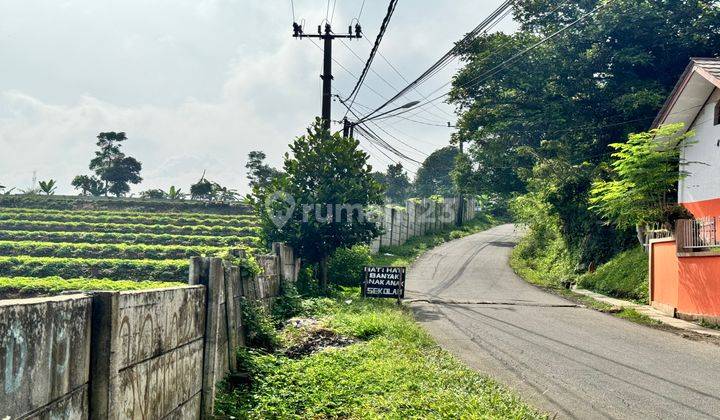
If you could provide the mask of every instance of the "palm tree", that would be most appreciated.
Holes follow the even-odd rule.
[[[57,189],[57,183],[55,180],[51,179],[47,181],[39,181],[39,190],[47,195],[52,195],[54,194],[56,189]]]

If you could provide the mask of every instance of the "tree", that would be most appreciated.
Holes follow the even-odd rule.
[[[408,176],[405,172],[401,163],[389,165],[386,173],[384,177],[384,180],[386,188],[386,196],[394,203],[400,203],[409,197],[411,186]]]
[[[609,179],[600,179],[595,181],[592,186],[590,202],[593,210],[597,211],[603,218],[611,221],[620,228],[636,227],[648,223],[659,223],[668,221],[666,215],[676,213],[676,189],[678,180],[687,174],[682,170],[681,151],[687,144],[687,140],[695,134],[693,132],[683,133],[683,123],[664,126],[647,132],[630,135],[626,143],[615,143],[610,145],[615,151],[609,172]]]
[[[149,199],[164,199],[168,198],[167,193],[161,189],[152,189],[140,192],[140,198]]]
[[[711,0],[686,1],[576,0],[561,3],[553,0],[518,0],[514,5],[514,16],[521,29],[511,35],[500,33],[485,34],[459,46],[466,64],[455,77],[449,100],[461,113],[455,138],[472,145],[471,153],[478,175],[476,182],[479,192],[495,193],[507,197],[532,192],[544,199],[574,255],[584,264],[601,261],[616,251],[615,244],[623,242],[624,233],[607,225],[590,206],[590,190],[611,158],[610,144],[633,133],[646,131],[692,56],[716,56],[720,48],[720,4]],[[570,27],[496,71],[494,67],[567,25],[602,4],[602,8],[586,21]]]
[[[79,175],[72,180],[71,185],[76,189],[81,190],[81,195],[85,196],[89,195],[96,196],[102,196],[106,194],[107,190],[104,182],[95,176]]]
[[[245,166],[248,171],[247,176],[249,180],[249,184],[252,190],[256,189],[263,189],[268,187],[271,183],[273,179],[281,175],[281,172],[264,163],[267,155],[261,151],[251,151],[248,156],[248,161]]]
[[[171,186],[166,194],[167,198],[171,200],[183,200],[186,196],[186,194],[182,192],[182,189],[178,188],[177,189],[174,185],[172,186]]]
[[[55,180],[51,179],[47,181],[39,181],[39,187],[40,191],[47,195],[53,195],[55,192],[57,188],[57,184]]]
[[[216,201],[224,203],[233,201],[237,201],[240,197],[239,193],[235,190],[224,187],[217,183],[209,180],[205,178],[205,172],[202,173],[201,179],[190,187],[191,197],[194,200],[199,200]]]
[[[427,157],[417,172],[415,183],[415,194],[420,197],[428,197],[432,195],[449,195],[453,194],[453,186],[450,174],[454,167],[454,161],[459,152],[458,149],[452,146],[447,146],[437,150]]]
[[[372,176],[372,167],[367,164],[369,156],[359,149],[357,140],[343,137],[339,134],[329,134],[318,118],[305,135],[296,138],[290,146],[292,156],[286,153],[284,161],[284,175],[274,179],[270,188],[261,195],[253,195],[252,200],[262,218],[262,225],[269,241],[283,241],[291,245],[305,261],[319,266],[319,280],[321,290],[326,290],[328,282],[327,261],[335,250],[369,242],[380,233],[374,221],[364,218],[362,212],[372,205],[378,205],[383,202],[382,187]]]
[[[100,149],[94,153],[96,157],[91,160],[89,168],[94,171],[99,178],[105,182],[106,193],[109,193],[119,197],[126,194],[130,191],[130,184],[139,184],[142,180],[139,174],[142,168],[142,164],[134,158],[126,156],[121,150],[122,142],[127,140],[125,132],[102,132],[97,137],[97,145]]]

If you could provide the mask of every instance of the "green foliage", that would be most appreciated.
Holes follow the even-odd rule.
[[[14,209],[10,210],[0,208],[0,220],[12,219],[42,221],[67,222],[105,223],[120,224],[174,225],[187,226],[205,225],[229,227],[245,227],[257,224],[258,219],[253,216],[199,216],[183,214],[170,214],[127,212],[76,211],[41,210],[37,209]]]
[[[101,243],[97,244],[83,243],[70,243],[23,241],[8,241],[0,240],[0,256],[22,256],[68,258],[96,258],[105,259],[109,258],[124,259],[153,259],[157,260],[168,259],[183,259],[195,256],[213,256],[218,255],[226,251],[227,247],[191,246],[130,244],[123,243],[115,244]]]
[[[150,281],[184,281],[188,276],[189,264],[187,260],[140,260],[106,259],[63,258],[17,256],[19,257],[0,257],[0,276],[7,277],[44,277],[57,276],[68,279],[75,278],[107,278],[121,280]]]
[[[402,163],[398,163],[389,165],[385,174],[383,174],[382,181],[386,188],[385,193],[392,203],[403,203],[405,199],[407,199],[410,194],[412,185],[407,174],[404,170]]]
[[[149,189],[151,190],[146,190],[139,193],[141,194],[139,194],[141,198],[150,199],[164,199],[168,198],[166,192],[161,189]]]
[[[589,273],[580,277],[578,284],[581,288],[592,290],[599,293],[623,299],[628,299],[644,303],[648,301],[648,256],[642,247],[637,247],[620,254],[601,266],[593,273]]]
[[[176,186],[172,185],[168,190],[166,194],[166,197],[170,200],[183,200],[186,198],[187,194],[183,193],[181,188],[177,188]]]
[[[254,236],[209,236],[127,233],[75,232],[53,231],[36,231],[0,230],[0,240],[11,241],[67,242],[71,243],[112,244],[137,244],[160,245],[204,246],[227,247],[240,247],[244,245],[256,247],[261,245],[261,238]]]
[[[530,191],[539,194],[557,220],[557,228],[582,266],[602,262],[628,246],[627,232],[608,227],[595,212],[590,211],[589,192],[593,182],[602,176],[603,164],[609,162],[611,151],[607,146],[634,133],[646,130],[684,70],[690,57],[714,57],[720,49],[720,5],[713,0],[683,1],[588,0],[562,3],[548,0],[519,0],[513,4],[514,17],[521,29],[511,34],[487,33],[460,47],[466,65],[454,78],[450,101],[461,111],[455,140],[467,143],[476,168],[477,192],[509,197]],[[604,7],[585,22],[570,27],[497,72],[493,67],[555,32],[602,3]]]
[[[274,300],[271,310],[271,318],[278,324],[282,324],[284,321],[301,314],[303,310],[302,305],[302,300],[295,285],[289,282],[282,282],[281,287],[280,296]]]
[[[447,146],[434,152],[427,157],[417,171],[415,183],[415,194],[420,197],[427,197],[433,195],[454,195],[453,181],[450,175],[455,165],[455,158],[459,154],[459,150],[452,146]]]
[[[263,350],[269,352],[275,351],[280,345],[280,341],[273,322],[259,303],[242,298],[241,301],[241,308],[243,327],[245,331],[246,345],[251,348]]]
[[[252,226],[242,227],[220,226],[206,226],[202,225],[190,226],[165,225],[161,224],[154,225],[144,224],[101,223],[73,222],[61,222],[37,220],[7,219],[1,218],[0,223],[0,230],[31,230],[77,232],[103,232],[126,233],[148,233],[178,235],[195,235],[199,236],[220,235],[236,236],[255,235],[260,234],[260,228]]]
[[[598,180],[593,183],[590,198],[591,208],[621,228],[626,228],[648,223],[667,221],[665,216],[670,207],[678,206],[675,199],[677,183],[683,175],[680,155],[683,147],[687,146],[687,139],[693,136],[693,132],[683,133],[684,129],[683,123],[658,128],[647,132],[630,135],[626,143],[614,143],[609,146],[615,150],[611,167],[609,180]]]
[[[94,176],[78,175],[72,180],[71,185],[76,189],[80,190],[83,197],[89,195],[97,197],[105,195],[107,192],[107,188],[104,182],[100,179]]]
[[[533,284],[552,287],[560,287],[565,283],[575,282],[576,276],[577,263],[567,246],[563,237],[553,225],[549,225],[542,229],[533,229],[516,247],[511,255],[510,264],[517,274]]]
[[[264,163],[267,155],[261,151],[251,151],[248,156],[248,160],[245,166],[247,170],[247,177],[249,180],[249,185],[252,190],[264,191],[269,187],[270,187],[274,179],[282,175],[281,172]]]
[[[351,248],[343,248],[337,249],[329,259],[328,264],[329,281],[333,284],[343,286],[359,286],[363,275],[363,267],[369,265],[372,260],[369,246],[365,245],[357,245]]]
[[[476,177],[479,174],[475,174],[471,158],[466,154],[462,154],[458,153],[455,159],[454,167],[450,174],[453,184],[454,191],[464,194],[473,194],[477,192],[476,183]]]
[[[375,223],[359,216],[356,210],[343,211],[341,206],[349,205],[363,210],[372,205],[382,203],[382,188],[371,176],[372,169],[367,163],[369,156],[359,149],[357,140],[343,137],[339,134],[330,134],[318,119],[304,136],[298,137],[290,146],[292,157],[286,153],[284,164],[285,175],[274,180],[271,191],[255,191],[253,197],[258,213],[263,219],[263,225],[268,241],[289,243],[307,264],[321,263],[321,289],[325,289],[327,269],[326,265],[327,259],[337,249],[370,242],[380,232]],[[330,209],[332,223],[321,221],[316,216],[325,215],[312,213],[308,217],[304,205],[314,210]],[[272,216],[278,213],[289,215],[286,225],[276,226]]]
[[[52,179],[51,179],[47,181],[39,181],[38,185],[41,192],[45,194],[46,195],[53,195],[55,192],[57,188],[57,184],[56,180]]]
[[[146,281],[140,282],[128,280],[96,279],[81,278],[77,279],[65,279],[58,277],[0,277],[0,295],[14,293],[20,295],[47,294],[56,294],[60,292],[71,291],[94,291],[98,290],[119,291],[154,289],[183,286],[186,284],[175,282],[166,282]]]
[[[338,333],[369,340],[347,347],[322,351],[294,361],[279,355],[248,351],[239,352],[239,361],[249,376],[249,383],[220,393],[216,407],[218,414],[246,418],[534,418],[541,416],[500,385],[468,368],[434,344],[430,337],[413,320],[410,313],[388,302],[354,299],[348,304],[343,302],[351,297],[346,294],[330,304],[329,299],[312,300],[320,312],[307,315],[322,316],[326,326]]]
[[[203,172],[201,179],[190,187],[191,196],[193,200],[205,200],[210,202],[229,203],[227,202],[237,201],[240,197],[236,190],[231,189],[222,186],[216,182],[211,181],[205,178],[205,173]]]
[[[125,132],[103,132],[98,134],[97,139],[97,145],[99,150],[95,152],[95,156],[91,161],[89,167],[104,183],[104,187],[107,193],[110,193],[118,197],[125,195],[130,191],[130,184],[138,184],[143,180],[139,175],[142,168],[141,163],[134,158],[125,155],[121,150],[122,142],[127,140]]]

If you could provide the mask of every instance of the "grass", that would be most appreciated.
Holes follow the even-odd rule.
[[[457,229],[451,229],[423,236],[411,238],[403,245],[396,246],[382,247],[377,255],[372,255],[372,264],[379,266],[408,266],[416,259],[425,252],[446,242],[457,239],[476,233],[483,231],[499,223],[492,216],[486,215],[482,215]]]
[[[221,415],[229,415],[241,418],[367,418],[537,418],[542,416],[496,382],[469,369],[435,344],[428,334],[417,325],[408,311],[389,302],[358,299],[358,288],[335,299],[311,299],[303,302],[305,315],[319,319],[322,327],[361,341],[346,347],[325,350],[297,359],[290,359],[280,354],[241,351],[238,359],[249,375],[249,380],[234,387],[227,387],[218,397],[217,409]],[[297,339],[298,332],[290,328],[282,333],[286,340]]]
[[[578,285],[582,288],[595,291],[599,293],[615,297],[634,301],[645,304],[648,300],[648,257],[642,247],[638,247],[620,254],[601,266],[593,273],[585,274],[579,278]]]
[[[131,259],[151,259],[155,260],[174,259],[184,259],[196,256],[215,256],[227,251],[228,247],[179,246],[173,245],[109,244],[65,243],[29,241],[0,241],[0,256],[22,256],[68,258],[108,258]],[[238,249],[251,250],[245,246],[239,246]]]
[[[47,221],[12,219],[0,219],[0,229],[7,230],[14,230],[80,232],[87,232],[144,233],[205,236],[209,235],[232,236],[259,235],[262,230],[258,227],[251,226],[241,227],[220,226],[186,225],[181,226],[158,224],[118,223],[96,223]]]
[[[11,277],[13,278],[0,277],[0,297],[10,295],[14,297],[19,297],[36,295],[41,294],[55,294],[68,291],[90,291],[95,290],[118,291],[125,291],[151,289],[183,286],[183,283],[169,282],[154,282],[152,281],[140,282],[125,280],[121,281],[106,279],[63,279],[59,277],[32,278],[24,277]]]

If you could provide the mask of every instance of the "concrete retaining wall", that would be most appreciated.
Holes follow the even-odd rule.
[[[47,418],[69,418],[78,419],[87,418],[90,348],[91,299],[83,294],[58,297],[9,301],[0,301],[0,416]]]
[[[257,257],[264,271],[261,275],[243,278],[240,267],[217,258],[192,258],[188,286],[174,288],[126,292],[105,292],[44,298],[0,301],[0,418],[115,419],[208,418],[212,415],[217,384],[229,373],[237,371],[235,352],[245,342],[241,314],[241,299],[256,300],[268,308],[281,291],[281,282],[296,282],[299,264],[291,249],[281,244],[273,244],[274,254]]]
[[[411,238],[428,234],[446,229],[456,224],[459,202],[459,198],[444,198],[442,202],[437,202],[429,199],[415,200],[406,200],[405,207],[391,206],[385,206],[382,211],[378,222],[383,229],[383,234],[374,240],[370,249],[375,253],[379,252],[380,247],[387,246],[401,245]],[[475,210],[476,202],[474,198],[464,199],[463,221],[468,221],[474,218],[476,214]]]

